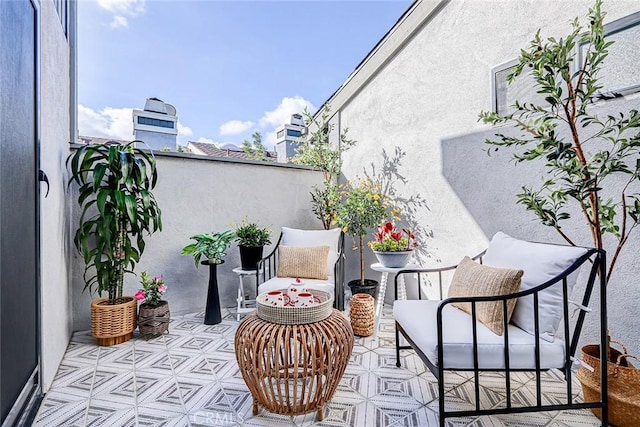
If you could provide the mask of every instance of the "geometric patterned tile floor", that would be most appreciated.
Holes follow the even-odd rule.
[[[224,310],[222,324],[208,326],[203,324],[203,312],[172,318],[168,334],[149,340],[137,338],[113,347],[97,347],[87,331],[74,334],[53,383],[36,416],[36,426],[311,426],[424,426],[437,425],[437,382],[413,351],[403,351],[401,368],[395,367],[394,330],[390,307],[384,307],[378,340],[357,337],[349,365],[331,402],[325,406],[324,422],[316,422],[314,413],[292,417],[272,414],[261,408],[258,416],[252,416],[252,398],[241,376],[235,359],[233,341],[237,325],[234,313]],[[451,419],[450,426],[597,426],[600,421],[587,410],[554,412]],[[446,401],[449,408],[473,407],[473,382],[467,375],[453,372],[446,375],[447,393]],[[482,375],[481,400],[483,405],[499,406],[504,400],[503,380],[496,374]],[[512,402],[532,400],[535,395],[535,381],[526,374],[519,374],[512,382]],[[553,371],[547,374],[543,384],[544,399],[551,401],[563,397],[565,388],[559,374]],[[574,389],[579,393],[580,387],[577,383]]]

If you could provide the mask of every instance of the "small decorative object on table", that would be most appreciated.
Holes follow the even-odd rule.
[[[378,227],[378,231],[373,234],[376,241],[367,242],[371,248],[379,261],[384,267],[393,268],[403,268],[410,262],[413,251],[417,246],[413,232],[404,228],[400,231],[397,230],[393,222],[388,222]]]
[[[374,303],[374,298],[368,294],[360,293],[355,295],[351,298],[350,307],[350,313],[351,325],[355,335],[366,337],[371,336],[374,331],[375,316]]]
[[[138,321],[138,325],[141,335],[146,336],[157,336],[167,331],[170,319],[170,314],[168,302],[162,300],[162,295],[166,292],[167,288],[162,275],[151,279],[146,272],[141,272],[141,278],[142,288],[137,292],[135,296],[138,301],[143,301],[139,308]]]
[[[253,397],[253,414],[257,415],[259,405],[271,412],[286,415],[299,415],[316,411],[318,421],[323,421],[323,407],[332,398],[343,375],[353,348],[353,332],[346,318],[338,311],[332,309],[333,298],[329,293],[313,291],[322,302],[311,307],[271,306],[261,303],[263,293],[257,297],[257,312],[251,313],[240,323],[235,336],[235,354],[241,374]]]

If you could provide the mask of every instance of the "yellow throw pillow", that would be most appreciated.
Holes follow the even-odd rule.
[[[468,257],[464,257],[456,269],[448,293],[448,297],[467,297],[504,295],[519,292],[523,270],[504,269],[486,266],[475,262]],[[504,331],[504,316],[502,300],[493,302],[482,302],[476,303],[476,318],[497,335],[502,335]],[[507,303],[507,322],[509,321],[516,304],[517,299],[509,299]],[[470,303],[453,303],[453,305],[469,314],[472,312]]]
[[[329,246],[311,246],[307,247],[301,246],[288,246],[280,245],[278,248],[278,262],[277,277],[305,278],[327,280],[328,278],[327,261],[329,250]]]

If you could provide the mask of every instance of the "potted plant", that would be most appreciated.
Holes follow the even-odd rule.
[[[249,222],[243,220],[241,224],[235,228],[235,239],[239,246],[241,262],[241,266],[243,270],[255,270],[257,264],[262,258],[263,250],[264,246],[271,243],[270,230],[266,227],[259,227],[257,223]]]
[[[342,203],[337,207],[335,220],[345,233],[350,234],[354,237],[354,250],[356,249],[355,238],[357,237],[359,242],[357,246],[359,250],[360,278],[347,282],[353,293],[367,293],[375,297],[378,282],[370,279],[365,279],[364,268],[364,238],[368,232],[383,220],[387,215],[386,195],[381,190],[382,185],[368,178],[357,178],[356,183],[348,182],[341,187]]]
[[[377,231],[373,233],[375,240],[368,243],[379,261],[384,267],[393,268],[404,268],[409,262],[414,250],[417,246],[413,232],[404,228],[398,231],[394,223],[389,221],[379,226]]]
[[[138,321],[138,327],[141,335],[146,336],[157,336],[167,331],[170,320],[170,315],[169,306],[167,301],[162,300],[162,295],[166,292],[167,288],[162,275],[155,276],[152,280],[145,271],[140,274],[142,288],[135,294],[135,298],[142,302],[139,308]]]
[[[196,242],[186,245],[181,251],[181,255],[193,255],[196,269],[200,263],[209,266],[209,278],[204,323],[208,325],[218,324],[222,320],[220,307],[218,286],[217,279],[217,265],[224,263],[223,259],[230,244],[234,237],[234,233],[230,229],[219,233],[199,234],[190,237]],[[207,259],[201,262],[199,262],[203,256]]]
[[[588,15],[589,29],[584,33],[577,18],[573,23],[573,31],[565,38],[544,40],[537,33],[528,49],[522,51],[518,63],[506,80],[510,83],[523,73],[530,73],[538,93],[545,95],[545,101],[539,105],[517,102],[513,113],[504,116],[493,112],[481,112],[480,119],[489,124],[512,124],[524,132],[518,137],[496,134],[497,140],[486,140],[497,149],[501,147],[512,147],[521,149],[513,155],[517,161],[544,161],[547,177],[539,189],[524,187],[522,193],[518,194],[518,202],[536,215],[543,225],[554,228],[569,244],[574,245],[574,238],[561,226],[570,216],[568,207],[570,203],[576,204],[585,220],[586,228],[595,248],[603,249],[605,241],[612,243],[614,247],[605,278],[608,283],[620,253],[634,230],[640,223],[640,196],[634,186],[640,174],[640,113],[635,110],[613,114],[601,119],[590,106],[596,101],[616,96],[600,93],[599,72],[613,42],[606,40],[603,22],[605,13],[601,11],[601,1],[597,0]],[[633,413],[637,408],[620,409],[618,396],[613,396],[614,390],[624,388],[632,389],[630,383],[609,388],[609,421],[617,425],[624,425],[621,413]],[[583,360],[593,357],[599,359],[601,352],[600,345],[583,346]],[[588,373],[582,366],[577,373],[586,395],[584,376],[591,377],[599,389],[600,378]],[[606,352],[613,363],[612,356],[619,353],[609,347]],[[576,53],[580,49],[583,53],[581,62],[577,63]],[[632,393],[637,395],[640,391],[636,386]]]
[[[79,188],[78,202],[83,208],[79,225],[74,238],[74,244],[83,257],[86,266],[84,271],[85,289],[101,294],[107,291],[108,297],[93,301],[91,305],[91,330],[99,345],[111,345],[121,343],[131,338],[136,325],[136,313],[137,303],[134,297],[122,295],[124,274],[132,272],[145,248],[144,236],[161,229],[161,212],[151,191],[155,187],[157,180],[156,161],[151,155],[135,147],[136,140],[125,145],[111,145],[91,144],[82,146],[68,157],[67,162],[71,174],[68,185],[77,184]]]
[[[181,255],[193,255],[196,269],[199,265],[202,257],[206,258],[208,264],[220,264],[224,263],[223,259],[234,237],[234,233],[230,230],[217,233],[203,233],[192,236],[190,239],[195,240],[195,243],[187,244],[181,251]]]

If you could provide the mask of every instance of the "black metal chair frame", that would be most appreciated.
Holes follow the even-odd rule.
[[[340,311],[344,311],[344,269],[345,259],[344,246],[345,236],[342,231],[339,238],[338,247],[339,255],[334,267],[334,307]],[[272,252],[258,262],[257,266],[256,283],[256,291],[259,285],[272,278],[277,275],[278,261],[278,248],[282,239],[282,232]]]
[[[605,250],[589,249],[587,253],[578,259],[560,275],[536,287],[515,293],[500,296],[464,297],[448,298],[442,301],[437,310],[437,364],[430,360],[418,347],[397,322],[395,331],[396,347],[396,366],[400,367],[400,349],[413,349],[426,365],[438,381],[440,426],[445,426],[445,418],[458,417],[575,409],[600,408],[602,412],[602,426],[608,426],[608,414],[607,399],[601,398],[599,402],[575,403],[572,398],[572,366],[575,360],[574,356],[595,282],[599,277],[600,291],[600,348],[601,396],[607,396],[607,353],[606,262]],[[527,407],[512,407],[511,395],[510,373],[523,370],[510,368],[508,323],[505,316],[504,335],[504,369],[479,369],[477,333],[476,308],[477,302],[502,301],[503,314],[507,312],[507,301],[533,294],[534,305],[535,345],[536,405]],[[562,286],[565,362],[563,370],[567,386],[567,403],[548,405],[542,405],[540,354],[539,315],[538,293],[554,285]],[[473,369],[445,369],[443,357],[443,326],[442,312],[445,306],[457,302],[467,302],[471,304],[473,332],[473,349],[474,365]],[[445,411],[444,370],[459,370],[474,372],[475,398],[475,410],[455,411]],[[505,372],[506,407],[491,409],[481,409],[479,396],[480,392],[479,373],[484,371]],[[590,260],[592,265],[577,319],[571,335],[569,326],[569,295],[567,295],[567,277]],[[422,299],[421,273],[438,273],[441,301],[443,296],[442,287],[442,272],[453,270],[458,266],[450,266],[442,268],[401,270],[395,277],[395,298],[398,298],[398,279],[401,274],[417,274],[418,298]],[[407,341],[410,346],[400,346],[400,333]],[[482,261],[483,252],[473,258]]]

